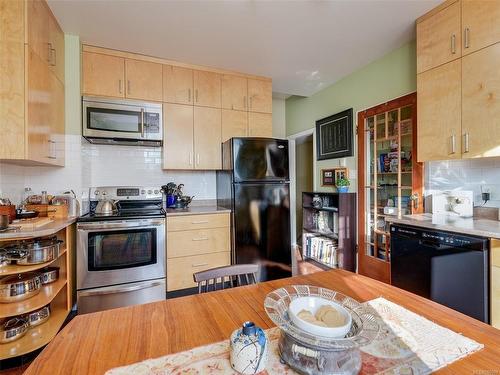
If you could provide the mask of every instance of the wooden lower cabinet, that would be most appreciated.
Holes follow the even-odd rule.
[[[418,161],[424,161],[454,159],[461,159],[461,153],[461,60],[456,60],[451,62],[417,75],[417,98],[418,102],[417,111],[417,138]]]
[[[167,291],[173,291],[197,286],[193,280],[193,273],[217,267],[229,265],[231,261],[230,250],[230,213],[220,213],[218,214],[186,215],[167,217]]]
[[[489,157],[500,156],[500,42],[494,45],[463,57],[462,64],[462,158],[468,158]]]
[[[272,137],[272,114],[264,113],[260,113],[248,112],[248,136],[253,137]]]
[[[491,239],[491,249],[490,253],[491,259],[491,274],[490,276],[491,280],[490,284],[491,288],[491,324],[496,328],[500,329],[500,240],[496,239]]]

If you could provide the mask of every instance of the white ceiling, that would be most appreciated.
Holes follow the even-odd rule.
[[[254,74],[273,77],[273,91],[277,93],[308,96],[325,87],[414,38],[414,22],[416,18],[438,4],[441,0],[415,0],[287,1],[273,0],[265,1],[239,0],[227,1],[110,0],[47,0],[65,32],[80,35],[81,42],[140,53],[185,62],[229,69]]]

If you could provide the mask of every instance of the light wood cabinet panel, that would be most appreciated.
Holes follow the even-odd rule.
[[[50,84],[50,91],[49,122],[51,127],[48,140],[49,144],[49,155],[50,163],[55,165],[64,166],[65,162],[65,91],[63,83],[53,74],[49,74]]]
[[[462,134],[464,138],[462,142],[462,158],[469,158],[500,156],[500,43],[499,43],[466,56],[462,60]]]
[[[231,75],[222,75],[222,108],[227,109],[247,111],[247,78]]]
[[[116,97],[125,98],[125,62],[123,58],[114,56],[107,55],[88,52],[82,52],[82,59],[83,91],[84,95],[90,95]]]
[[[164,123],[163,142],[163,169],[193,169],[193,107],[188,105],[164,103],[163,108],[163,119]]]
[[[193,256],[170,259],[167,262],[167,291],[196,287],[198,285],[194,282],[193,273],[217,267],[226,266],[230,264],[230,252],[219,252],[215,253]]]
[[[52,46],[50,45],[49,32],[49,23],[50,11],[45,1],[37,0],[29,0],[26,2],[27,10],[27,18],[28,22],[26,23],[27,31],[27,43],[35,54],[36,53],[45,63],[50,63],[50,55]]]
[[[222,143],[229,139],[233,137],[244,137],[248,135],[248,112],[244,111],[239,111],[222,109]]]
[[[193,104],[194,100],[193,89],[193,70],[186,68],[167,65],[163,65],[163,101],[165,102],[181,104]]]
[[[187,231],[205,229],[218,228],[222,228],[229,227],[230,223],[230,217],[229,213],[220,213],[218,214],[211,214],[189,215],[176,216],[172,217],[167,217],[167,228],[168,232],[181,231]]]
[[[493,327],[500,329],[500,240],[492,239],[491,242],[490,257],[491,255],[491,279],[490,283],[491,287],[491,323]]]
[[[221,76],[216,73],[206,71],[202,71],[194,70],[194,94],[195,92],[194,104],[200,106],[204,106],[216,108],[221,108]]]
[[[418,161],[456,159],[461,157],[461,61],[457,60],[417,75],[417,109],[418,133],[417,149]]]
[[[462,0],[462,25],[464,42],[463,55],[468,54],[495,43],[500,42],[500,1],[496,0]]]
[[[249,111],[256,112],[268,113],[272,113],[272,82],[270,81],[257,80],[253,79],[248,79],[248,87],[249,107]]]
[[[195,169],[206,170],[214,170],[221,169],[221,162],[221,109],[218,109],[206,107],[200,107],[194,106],[194,141],[196,157],[195,160]]]
[[[218,252],[230,251],[230,228],[214,228],[212,229],[205,229],[186,231],[169,232],[167,239],[167,259]]]
[[[51,89],[50,74],[48,66],[31,48],[27,47],[28,78],[27,83],[27,121],[26,128],[28,140],[28,144],[27,153],[28,159],[38,162],[47,163],[52,162],[49,158],[51,155],[49,140],[51,128],[50,119],[51,121],[51,110],[50,106],[51,96]]]
[[[126,89],[126,98],[155,101],[162,101],[163,95],[163,90],[162,65],[155,63],[129,59],[125,59],[125,65]]]
[[[248,112],[248,135],[251,137],[272,137],[272,115],[270,114]]]
[[[457,1],[435,14],[417,23],[417,73],[423,72],[445,63],[449,62],[461,56],[462,46],[461,17],[460,19],[460,3]]]
[[[50,69],[55,76],[64,84],[65,80],[65,58],[64,54],[65,48],[64,34],[57,22],[52,14],[50,14],[49,19],[49,40],[51,47],[49,57],[49,63]]]

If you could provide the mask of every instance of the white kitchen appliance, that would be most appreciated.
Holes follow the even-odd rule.
[[[465,217],[473,217],[473,191],[460,191],[456,190],[450,191],[436,191],[438,190],[432,192],[432,214],[441,214],[450,216]]]

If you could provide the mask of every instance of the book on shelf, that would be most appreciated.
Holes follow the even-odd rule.
[[[319,235],[311,233],[312,234],[305,234],[304,241],[304,257],[313,259],[334,268],[338,268],[337,241],[333,239],[329,238],[323,237]]]

